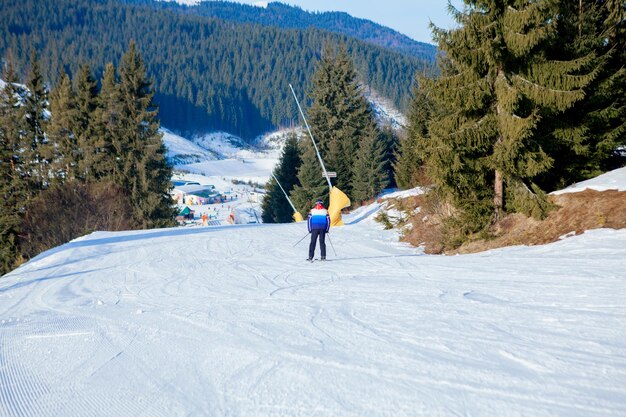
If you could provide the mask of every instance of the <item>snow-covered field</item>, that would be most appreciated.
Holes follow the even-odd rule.
[[[98,232],[46,252],[0,280],[0,416],[564,416],[626,416],[626,230],[597,230],[544,246],[508,248],[464,256],[429,256],[397,242],[397,235],[371,220],[379,206],[375,204],[346,217],[346,226],[331,230],[327,262],[305,262],[307,239],[293,247],[307,232],[304,224],[184,228],[126,232]]]

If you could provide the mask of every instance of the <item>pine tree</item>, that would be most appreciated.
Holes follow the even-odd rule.
[[[290,133],[287,138],[285,145],[277,166],[272,173],[280,183],[286,193],[289,194],[294,187],[299,184],[297,175],[301,162],[298,146],[298,138],[296,133]],[[266,195],[263,201],[263,212],[262,217],[264,223],[287,223],[293,221],[293,209],[289,203],[280,187],[273,178],[268,183],[266,187]]]
[[[429,176],[450,198],[464,219],[459,222],[465,232],[479,230],[488,224],[490,211],[492,220],[500,218],[503,209],[517,210],[512,204],[506,205],[505,195],[511,196],[510,202],[541,200],[541,193],[534,182],[539,175],[548,171],[554,160],[545,150],[547,136],[538,135],[538,125],[543,118],[554,117],[570,108],[585,96],[583,88],[593,80],[596,72],[587,70],[593,56],[582,56],[565,61],[552,59],[546,50],[554,41],[560,16],[557,2],[550,0],[533,1],[527,0],[467,0],[465,9],[454,16],[461,27],[449,31],[434,29],[440,48],[445,54],[442,76],[430,86],[435,107],[445,112],[428,123],[429,141],[426,164]]]
[[[389,178],[386,171],[385,148],[384,143],[381,139],[378,129],[372,124],[368,129],[366,134],[361,141],[359,149],[356,156],[355,164],[353,170],[354,177],[352,195],[354,200],[362,202],[377,195],[387,185]]]
[[[400,142],[396,157],[396,161],[393,166],[395,176],[398,186],[406,189],[415,187],[419,185],[425,185],[422,177],[423,165],[427,157],[425,153],[428,148],[428,124],[431,118],[432,110],[434,104],[428,98],[428,94],[425,88],[426,81],[418,77],[416,85],[413,89],[413,97],[408,117],[408,127],[406,135]]]
[[[97,172],[102,164],[99,162],[105,154],[104,138],[97,133],[103,133],[103,131],[98,132],[98,115],[96,111],[98,103],[98,89],[96,80],[92,76],[90,65],[84,64],[80,66],[77,79],[75,79],[76,88],[75,107],[75,117],[72,129],[79,149],[78,160],[78,175],[81,179],[86,180],[92,175],[97,178]],[[114,70],[108,69],[109,73],[114,74]],[[110,88],[110,79],[107,82]]]
[[[6,84],[0,91],[0,275],[10,271],[15,265],[18,258],[18,236],[21,224],[20,209],[20,203],[23,199],[23,191],[24,183],[21,179],[21,166],[19,157],[20,141],[20,120],[21,112],[14,84],[17,80],[12,64],[12,60],[9,58],[2,74]]]
[[[46,136],[48,105],[48,95],[41,72],[39,59],[33,50],[31,57],[30,70],[27,81],[28,93],[24,105],[24,131],[22,148],[25,165],[25,176],[28,196],[32,197],[47,187],[50,179],[50,165],[51,161],[47,156],[51,155],[50,145]]]
[[[302,162],[298,170],[297,177],[300,185],[295,185],[290,196],[297,210],[303,214],[308,212],[314,204],[316,200],[321,199],[327,203],[327,197],[329,192],[326,180],[323,176],[321,167],[314,148],[312,144],[309,140],[302,140],[298,143]]]
[[[76,117],[75,99],[70,78],[66,73],[62,73],[57,84],[50,94],[50,106],[51,116],[47,131],[48,137],[50,144],[47,148],[51,152],[47,157],[51,164],[51,169],[52,175],[58,182],[62,182],[76,178],[78,159],[78,146],[74,132],[72,130]]]
[[[176,210],[169,192],[171,187],[170,180],[172,171],[165,158],[166,151],[159,128],[157,117],[158,110],[153,101],[154,93],[151,89],[151,84],[147,77],[143,62],[137,51],[135,42],[131,42],[127,52],[123,56],[120,68],[119,100],[121,105],[120,122],[122,133],[119,139],[123,140],[122,150],[126,148],[121,155],[124,159],[121,168],[120,185],[128,191],[133,205],[134,219],[141,228],[172,226]]]
[[[600,174],[605,171],[621,166],[625,160],[619,158],[615,150],[626,144],[626,41],[626,9],[620,2],[608,1],[582,0],[578,2],[563,2],[562,7],[562,15],[557,42],[553,45],[551,53],[563,60],[591,54],[596,55],[590,66],[600,66],[598,74],[592,82],[584,87],[585,97],[565,112],[554,119],[545,121],[558,126],[557,130],[546,132],[556,137],[551,142],[550,155],[556,155],[554,167],[549,174],[541,177],[541,184],[550,189],[559,188]]]
[[[308,111],[311,128],[314,137],[318,143],[323,160],[328,170],[337,172],[336,186],[349,195],[352,187],[354,159],[359,145],[359,139],[364,136],[365,132],[372,120],[373,116],[369,105],[362,94],[354,67],[344,44],[336,52],[327,43],[312,78],[312,89],[310,95],[312,103]]]
[[[122,129],[121,109],[121,101],[119,97],[119,89],[115,66],[111,63],[107,63],[101,83],[101,89],[96,101],[96,108],[94,112],[94,132],[92,137],[86,136],[81,141],[83,152],[83,158],[81,166],[81,173],[86,179],[93,178],[97,180],[108,179],[124,187],[122,172],[122,164],[128,149]],[[88,112],[89,104],[87,107],[79,110],[81,114]],[[79,91],[78,103],[83,102]],[[80,125],[76,128],[80,132]]]
[[[393,129],[392,127],[387,125],[382,127],[380,137],[383,143],[384,153],[384,171],[386,172],[389,179],[388,187],[397,187],[397,182],[395,177],[394,166],[397,162],[396,155],[397,157],[400,141],[400,134]]]

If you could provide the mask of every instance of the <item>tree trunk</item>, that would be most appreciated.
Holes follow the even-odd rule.
[[[501,217],[503,206],[503,180],[501,171],[497,170],[495,171],[494,192],[494,207],[495,211],[494,216],[494,221],[498,221]]]
[[[495,171],[494,190],[494,223],[498,221],[501,217],[503,205],[503,182],[502,173],[497,167]],[[500,103],[498,102],[496,106],[496,114],[500,116],[501,110]],[[498,69],[498,78],[504,78],[504,74],[500,66]],[[496,146],[503,141],[502,134],[497,138],[495,146]]]

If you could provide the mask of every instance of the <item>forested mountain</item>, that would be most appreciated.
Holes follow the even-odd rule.
[[[344,12],[308,12],[296,6],[292,6],[278,2],[271,2],[265,7],[247,5],[228,1],[204,1],[192,6],[187,6],[174,2],[156,1],[157,6],[183,13],[214,17],[232,21],[253,23],[284,28],[304,29],[313,27],[350,36],[380,46],[392,49],[426,61],[435,62],[437,50],[435,46],[425,43],[416,41],[394,30],[371,21],[354,17]],[[130,3],[141,4],[154,4],[156,0],[125,0]]]
[[[61,70],[74,74],[82,62],[90,64],[99,80],[106,63],[118,61],[132,40],[136,41],[138,50],[144,58],[148,74],[154,79],[155,101],[160,105],[162,125],[186,134],[209,130],[222,129],[249,139],[262,132],[297,120],[296,108],[288,88],[290,82],[302,93],[306,88],[324,44],[345,44],[362,82],[393,101],[401,109],[406,109],[410,88],[415,72],[430,68],[431,63],[342,35],[314,28],[302,29],[282,29],[247,23],[240,23],[186,13],[151,4],[111,0],[4,0],[0,15],[0,56],[4,57],[11,51],[19,74],[25,74],[30,50],[35,49],[40,56],[44,78],[54,84]]]

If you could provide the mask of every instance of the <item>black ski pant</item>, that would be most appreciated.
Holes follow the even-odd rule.
[[[321,257],[324,258],[326,257],[326,251],[325,238],[326,230],[322,229],[313,229],[311,232],[311,239],[309,247],[309,259],[313,258],[315,251],[317,238],[319,237],[321,253]]]

